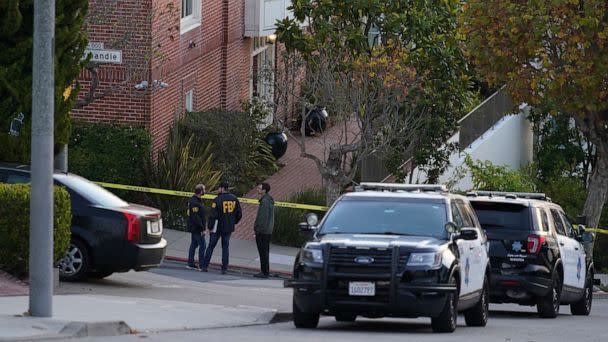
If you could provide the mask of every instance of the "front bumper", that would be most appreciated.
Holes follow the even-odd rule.
[[[367,297],[349,296],[348,294],[335,289],[328,289],[319,281],[310,281],[286,280],[283,285],[294,289],[294,300],[299,309],[308,313],[319,313],[334,314],[338,312],[347,312],[365,316],[374,317],[390,316],[395,317],[437,317],[445,305],[449,293],[454,293],[457,289],[455,285],[409,285],[398,283],[379,288],[381,293],[373,297]]]

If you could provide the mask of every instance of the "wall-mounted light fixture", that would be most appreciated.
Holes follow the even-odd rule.
[[[267,44],[273,44],[275,43],[277,39],[277,35],[276,34],[272,34],[268,36],[267,35],[266,40]]]
[[[20,135],[20,131],[23,123],[24,118],[24,114],[23,113],[19,113],[11,122],[9,130],[9,135],[14,136],[16,137]]]

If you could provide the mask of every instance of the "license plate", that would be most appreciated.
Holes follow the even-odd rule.
[[[161,221],[148,221],[148,232],[151,234],[160,234],[162,230],[162,226],[160,222]]]
[[[375,283],[373,282],[349,282],[349,295],[352,296],[375,296]]]

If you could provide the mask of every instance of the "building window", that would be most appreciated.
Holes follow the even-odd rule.
[[[185,96],[185,106],[184,104],[185,111],[190,112],[194,111],[193,110],[193,90],[191,90],[187,92]]]
[[[181,34],[185,33],[201,25],[201,4],[202,0],[181,0],[181,17],[180,30]]]
[[[273,101],[273,88],[275,67],[274,58],[274,45],[266,43],[266,37],[257,37],[252,39],[251,68],[251,97],[257,97],[269,101]]]

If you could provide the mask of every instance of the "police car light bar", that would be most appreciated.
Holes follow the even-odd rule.
[[[354,189],[357,191],[373,190],[380,191],[409,191],[432,192],[446,192],[448,191],[445,185],[431,184],[409,184],[387,183],[362,183]]]
[[[467,192],[467,196],[472,197],[483,196],[494,197],[517,198],[533,199],[538,200],[551,201],[544,193],[537,193],[515,192],[489,191],[473,191],[468,193]]]

